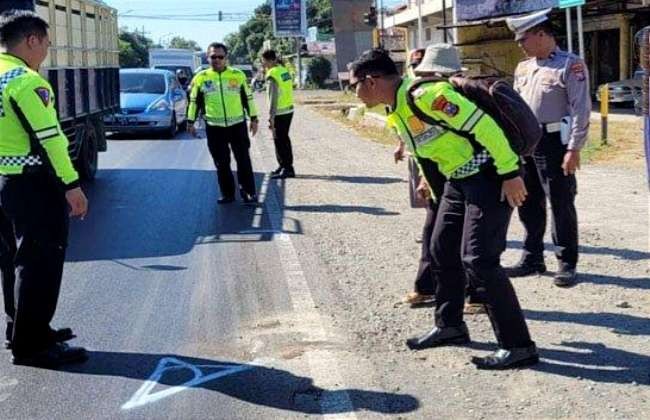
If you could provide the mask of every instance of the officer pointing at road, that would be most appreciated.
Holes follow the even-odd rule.
[[[219,184],[222,196],[218,200],[219,205],[235,201],[235,182],[230,166],[230,157],[231,149],[237,163],[237,174],[241,197],[245,203],[253,203],[257,201],[255,182],[249,153],[250,143],[247,131],[246,116],[250,118],[250,133],[255,136],[258,128],[257,110],[244,73],[240,70],[227,65],[227,47],[220,43],[213,43],[208,48],[207,54],[211,67],[198,73],[193,79],[188,112],[188,131],[194,135],[196,131],[194,126],[199,108],[197,103],[204,103],[204,115],[208,146],[216,167]]]
[[[87,354],[83,348],[70,347],[62,342],[74,337],[70,329],[53,330],[50,326],[57,304],[67,243],[69,215],[84,217],[87,211],[87,200],[79,185],[78,174],[74,169],[68,154],[68,141],[58,124],[52,89],[48,82],[38,74],[38,69],[47,56],[49,44],[47,23],[34,13],[27,11],[9,11],[0,15],[0,97],[0,195],[2,207],[7,214],[15,232],[17,247],[14,262],[16,267],[13,314],[9,314],[8,326],[12,331],[7,344],[12,350],[14,364],[41,366],[53,366],[85,359]]]
[[[509,276],[516,277],[545,272],[543,239],[546,228],[546,197],[549,198],[553,217],[552,236],[559,265],[554,281],[557,286],[566,287],[575,284],[577,278],[576,269],[578,258],[578,227],[575,197],[577,190],[575,173],[580,164],[580,151],[587,141],[591,109],[588,74],[584,61],[578,56],[561,50],[557,47],[553,26],[548,21],[549,9],[517,18],[510,18],[507,22],[517,41],[528,57],[518,65],[515,71],[515,88],[529,105],[543,127],[544,134],[532,157],[527,157],[525,183],[530,196],[519,210],[519,216],[526,230],[522,258],[516,266],[507,269]]]

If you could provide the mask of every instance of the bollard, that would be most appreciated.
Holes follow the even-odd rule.
[[[608,122],[609,100],[608,94],[609,90],[608,83],[600,87],[600,102],[601,124],[601,144],[605,146],[608,142],[607,138],[608,136]]]

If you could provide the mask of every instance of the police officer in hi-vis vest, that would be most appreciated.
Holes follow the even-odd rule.
[[[14,364],[52,367],[67,363],[84,360],[87,356],[84,348],[67,346],[63,342],[75,337],[69,328],[55,330],[49,326],[57,306],[68,235],[68,215],[84,217],[87,211],[87,200],[79,185],[79,179],[68,154],[68,141],[58,122],[52,87],[37,71],[47,55],[49,44],[47,23],[31,11],[8,11],[0,15],[0,142],[0,200],[11,226],[3,229],[4,252],[14,253],[15,278],[2,274],[8,325],[6,347],[12,349]],[[15,249],[5,236],[12,227],[15,234]]]
[[[587,140],[592,105],[590,97],[588,72],[585,63],[579,56],[558,49],[554,35],[554,29],[548,18],[550,8],[521,17],[508,19],[507,24],[515,34],[515,39],[528,57],[518,65],[515,71],[515,88],[529,105],[543,127],[544,135],[532,156],[526,158],[525,180],[529,195],[523,206],[519,208],[519,216],[525,228],[525,234],[522,257],[518,264],[507,269],[510,278],[545,272],[543,237],[546,229],[546,201],[548,196],[553,219],[552,236],[558,261],[558,269],[554,277],[555,286],[566,287],[574,285],[577,279],[576,268],[578,260],[578,225],[575,198],[577,188],[575,172],[580,167],[580,151]]]
[[[388,118],[412,153],[420,158],[434,161],[446,179],[432,238],[432,254],[439,273],[436,291],[435,327],[427,334],[407,340],[407,345],[413,350],[470,342],[469,333],[463,318],[463,307],[465,292],[465,273],[474,284],[485,289],[487,312],[498,340],[499,349],[487,357],[475,357],[471,360],[479,369],[506,369],[531,365],[538,362],[537,348],[531,338],[515,292],[500,263],[500,257],[506,246],[506,234],[512,208],[522,204],[526,196],[524,181],[519,175],[519,158],[513,151],[503,132],[493,119],[469,100],[457,92],[443,75],[460,71],[461,67],[457,51],[447,44],[439,44],[426,49],[431,58],[430,71],[439,73],[439,79],[421,84],[411,93],[408,79],[401,79],[394,63],[385,50],[377,49],[364,52],[350,67],[350,86],[367,106],[388,105],[391,111]],[[443,124],[431,124],[417,116],[409,104],[410,94],[418,113]],[[478,149],[464,136],[459,135],[460,130],[475,138]]]
[[[294,111],[293,88],[293,78],[285,66],[281,63],[274,50],[267,50],[262,53],[262,63],[266,71],[267,92],[269,103],[269,126],[272,131],[277,161],[279,166],[271,174],[271,178],[295,178],[295,171],[293,165],[293,153],[289,133]]]
[[[235,201],[235,182],[230,166],[230,157],[231,149],[237,163],[237,173],[240,195],[245,203],[255,203],[257,199],[254,176],[249,152],[250,140],[247,131],[246,118],[250,118],[250,131],[253,136],[257,133],[258,125],[257,110],[244,73],[240,70],[227,65],[227,47],[220,43],[212,43],[208,48],[207,54],[211,67],[198,73],[191,82],[190,103],[188,110],[188,130],[191,134],[196,135],[195,123],[199,110],[198,104],[204,103],[203,115],[206,125],[208,147],[215,164],[221,193],[218,203],[225,204]]]

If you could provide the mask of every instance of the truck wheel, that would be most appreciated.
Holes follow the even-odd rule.
[[[81,178],[89,181],[94,179],[98,168],[98,157],[97,132],[94,126],[89,121],[85,125],[80,128],[81,133],[79,135],[81,142],[79,156],[75,162],[75,166]]]
[[[172,116],[170,128],[166,131],[165,137],[172,139],[174,138],[178,130],[178,126],[176,116],[175,112],[174,114],[173,112]]]

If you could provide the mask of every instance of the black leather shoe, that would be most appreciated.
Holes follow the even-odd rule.
[[[284,167],[280,166],[274,170],[270,172],[272,176],[273,175],[276,175],[280,173],[283,169],[283,168]]]
[[[547,268],[543,262],[537,263],[521,263],[521,262],[513,266],[504,268],[504,269],[509,278],[523,277],[535,274],[542,274],[546,272]]]
[[[434,347],[456,344],[467,344],[470,340],[470,336],[466,324],[462,322],[461,326],[441,328],[435,327],[428,333],[422,336],[407,339],[406,343],[410,350],[419,350]]]
[[[242,195],[242,199],[245,204],[253,204],[257,203],[258,199],[256,194],[252,194],[244,193]]]
[[[50,333],[51,335],[51,340],[54,342],[62,343],[70,340],[77,337],[70,328],[62,328],[56,330],[52,329]],[[5,340],[4,345],[5,349],[12,349],[12,344],[11,340]]]
[[[231,203],[235,201],[235,199],[234,197],[230,197],[222,196],[224,197],[220,197],[217,201],[218,204],[226,204]]]
[[[577,276],[576,269],[572,268],[564,267],[559,270],[554,276],[554,284],[559,287],[570,287],[574,286],[577,282]]]
[[[533,365],[539,362],[539,356],[535,345],[534,344],[528,347],[508,349],[499,349],[492,354],[485,357],[474,357],[470,360],[478,369],[487,370],[501,370],[519,368]]]
[[[291,178],[295,178],[295,171],[292,169],[283,168],[280,172],[271,176],[272,179],[280,179]]]
[[[46,350],[29,355],[14,355],[11,362],[15,365],[20,365],[40,367],[53,368],[66,364],[82,362],[88,359],[86,350],[81,347],[72,347],[63,343],[55,343]]]

